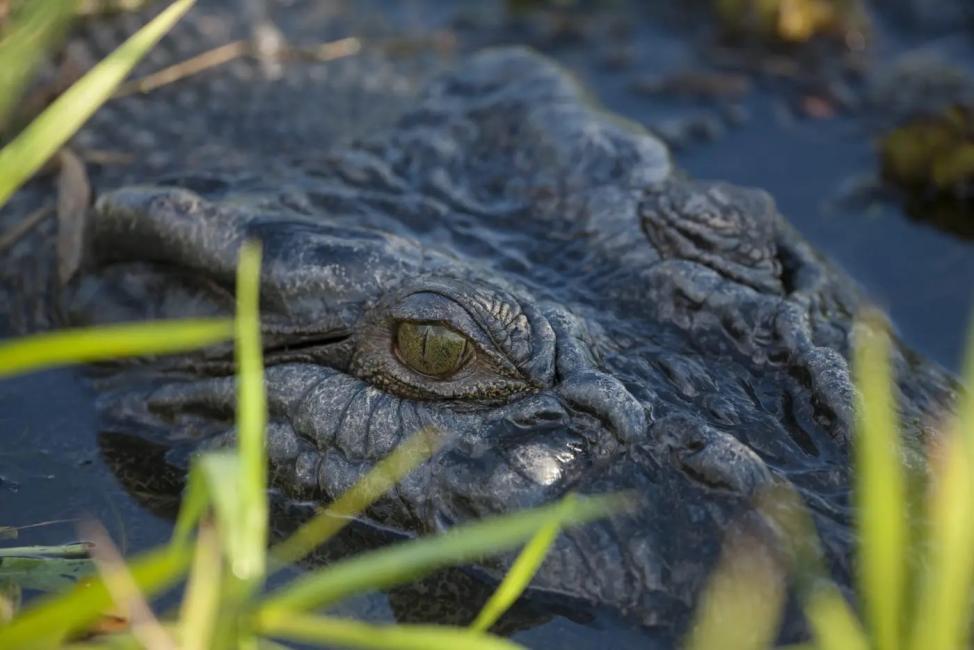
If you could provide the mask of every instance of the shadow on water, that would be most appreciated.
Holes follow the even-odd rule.
[[[957,369],[974,292],[974,214],[913,205],[885,195],[868,200],[845,201],[850,186],[875,177],[878,165],[873,133],[853,110],[822,101],[811,89],[785,81],[729,74],[720,50],[712,49],[694,21],[638,6],[623,14],[626,3],[600,3],[577,24],[530,6],[511,16],[503,3],[479,3],[476,9],[440,2],[408,2],[381,14],[382,29],[397,29],[406,24],[415,32],[451,30],[461,52],[496,43],[522,42],[541,49],[573,70],[607,108],[662,133],[674,142],[676,161],[695,176],[761,187],[773,194],[782,212],[813,244],[857,279],[873,299],[888,310],[906,343],[949,368]],[[80,517],[97,517],[128,552],[145,548],[166,538],[171,525],[163,507],[154,515],[109,472],[99,451],[94,396],[76,371],[60,370],[0,382],[0,525],[25,526],[48,521],[59,522],[23,530],[19,544],[59,544],[77,537],[73,521]],[[515,633],[513,638],[531,647],[642,648],[654,642],[643,633],[607,616],[580,623],[556,615],[547,622]],[[890,31],[879,34],[872,62],[890,59],[909,47],[939,48],[943,35],[927,37]],[[340,612],[381,621],[393,617],[396,597],[392,594],[356,599],[341,606]],[[665,79],[698,69],[721,73],[707,78],[720,82],[701,93],[667,92]],[[952,46],[953,60],[974,71],[974,45]],[[375,11],[372,2],[348,11]]]

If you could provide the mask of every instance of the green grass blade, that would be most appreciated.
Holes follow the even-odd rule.
[[[36,67],[53,43],[60,37],[72,14],[75,3],[69,0],[32,0],[20,3],[11,20],[12,25],[4,38],[0,42],[0,132],[5,131],[8,124],[7,119]]]
[[[112,597],[101,579],[92,579],[76,586],[63,594],[37,601],[34,605],[26,609],[7,626],[0,627],[0,648],[32,648],[56,646],[71,632],[80,630],[94,621],[112,605]],[[168,547],[146,553],[128,564],[134,580],[147,597],[178,581],[186,571],[190,558],[190,551],[185,547]]]
[[[971,479],[971,461],[964,443],[956,432],[952,432],[939,451],[935,460],[937,477],[930,500],[929,513],[931,529],[928,546],[929,552],[926,569],[920,577],[920,587],[916,611],[912,617],[914,622],[911,647],[916,650],[931,648],[959,648],[968,647],[965,640],[970,622],[971,582],[974,571],[974,515],[971,498],[974,483]]]
[[[128,633],[117,633],[108,636],[104,636],[92,641],[84,642],[70,643],[58,646],[58,650],[146,650],[143,644],[134,636]]]
[[[122,357],[176,353],[215,344],[231,338],[233,334],[233,324],[231,320],[212,319],[208,320],[184,320],[163,322],[116,325],[42,333],[0,343],[0,378],[16,374],[60,365],[98,361]]]
[[[302,525],[295,533],[272,549],[271,555],[275,562],[282,564],[297,562],[333,536],[347,524],[351,518],[362,512],[414,469],[428,459],[439,445],[443,435],[434,429],[423,429],[414,434],[396,448],[330,506]]]
[[[499,553],[517,546],[535,534],[538,530],[554,521],[561,525],[580,524],[615,513],[630,501],[621,496],[620,495],[580,498],[568,508],[562,502],[461,526],[438,536],[418,539],[363,554],[333,564],[324,569],[309,574],[272,593],[262,604],[263,610],[306,610],[329,604],[351,595],[373,589],[387,588],[422,576],[443,567],[474,561],[486,555]]]
[[[873,650],[864,630],[843,597],[833,585],[827,584],[818,588],[806,599],[804,610],[809,622],[819,650]]]
[[[929,648],[969,648],[970,626],[970,606],[974,584],[974,513],[974,387],[974,326],[970,331],[964,375],[966,391],[960,399],[957,418],[951,423],[950,432],[931,453],[931,463],[936,478],[932,486],[929,505],[930,535],[927,568],[920,580],[920,588],[914,620],[911,648],[918,650]]]
[[[99,636],[89,641],[81,641],[69,643],[58,646],[58,650],[146,650],[146,645],[141,642],[137,636],[130,630]],[[163,628],[174,638],[179,638],[179,628],[171,624],[164,624]],[[150,646],[149,650],[157,650]]]
[[[523,647],[508,640],[462,629],[430,625],[395,625],[383,626],[329,617],[311,616],[282,611],[260,613],[257,620],[257,626],[260,633],[269,636],[307,643],[371,650],[455,650],[459,648],[466,650],[514,650]]]
[[[744,536],[733,537],[726,543],[721,562],[703,594],[685,646],[686,650],[764,650],[771,647],[777,633],[785,598],[785,580],[781,568],[773,558],[773,553],[758,541]]]
[[[236,357],[237,365],[237,420],[239,464],[239,477],[237,482],[240,492],[239,553],[231,559],[233,575],[246,582],[260,583],[265,573],[268,530],[267,465],[265,440],[267,412],[260,331],[259,296],[261,253],[259,244],[249,241],[241,248],[237,274]]]
[[[864,607],[877,650],[899,650],[903,634],[902,629],[906,582],[907,531],[905,517],[906,493],[898,430],[892,397],[892,381],[889,357],[889,340],[878,318],[868,316],[857,330],[860,335],[855,356],[856,382],[861,394],[857,411],[858,423],[855,442],[857,526],[859,533],[858,566],[859,592],[865,596]]]
[[[541,528],[530,540],[513,564],[501,583],[481,610],[470,628],[484,633],[511,607],[527,587],[540,566],[560,531],[560,521],[553,520]],[[566,499],[563,503],[570,505],[571,501]]]
[[[210,496],[208,490],[206,477],[197,459],[191,466],[188,475],[179,510],[174,527],[171,543],[177,545],[190,543],[192,533],[210,504]]]
[[[0,206],[52,156],[90,117],[111,95],[119,84],[139,61],[194,4],[196,0],[177,0],[92,69],[46,109],[12,141],[0,151]]]
[[[220,612],[223,559],[216,533],[212,526],[205,525],[200,528],[192,568],[182,603],[180,614],[180,634],[182,650],[205,650],[218,647],[229,647],[227,643],[215,642],[214,637]]]
[[[239,481],[241,476],[239,456],[231,450],[208,452],[197,459],[195,467],[203,478],[207,494],[217,522],[226,555],[232,567],[246,551],[243,528],[241,488]]]
[[[812,629],[816,647],[820,650],[871,650],[869,640],[862,627],[838,590],[831,581],[823,559],[823,552],[819,544],[815,526],[799,495],[793,488],[785,485],[777,485],[758,494],[757,501],[759,511],[781,532],[792,563],[792,576],[806,617]]]

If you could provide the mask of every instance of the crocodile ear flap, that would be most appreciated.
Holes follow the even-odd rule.
[[[639,209],[644,232],[662,258],[689,260],[711,268],[726,278],[764,293],[781,294],[785,291],[778,247],[780,220],[772,198],[764,191],[719,183],[674,179],[645,195]]]

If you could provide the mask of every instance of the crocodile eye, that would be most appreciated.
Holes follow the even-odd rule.
[[[401,362],[414,371],[438,379],[446,379],[464,367],[474,354],[472,343],[464,336],[446,327],[434,324],[403,321],[398,324],[396,332],[396,352]]]
[[[348,374],[369,383],[375,388],[404,399],[449,401],[457,408],[473,408],[495,403],[549,385],[553,374],[554,335],[546,319],[531,306],[526,307],[504,292],[453,279],[423,277],[387,294],[364,315],[354,334],[352,355],[348,362]]]

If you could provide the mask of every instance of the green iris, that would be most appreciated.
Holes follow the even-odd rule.
[[[472,346],[466,337],[446,327],[434,324],[418,323],[404,321],[399,323],[396,334],[397,352],[403,363],[416,372],[436,378],[445,378],[455,373],[464,366],[473,354]]]

